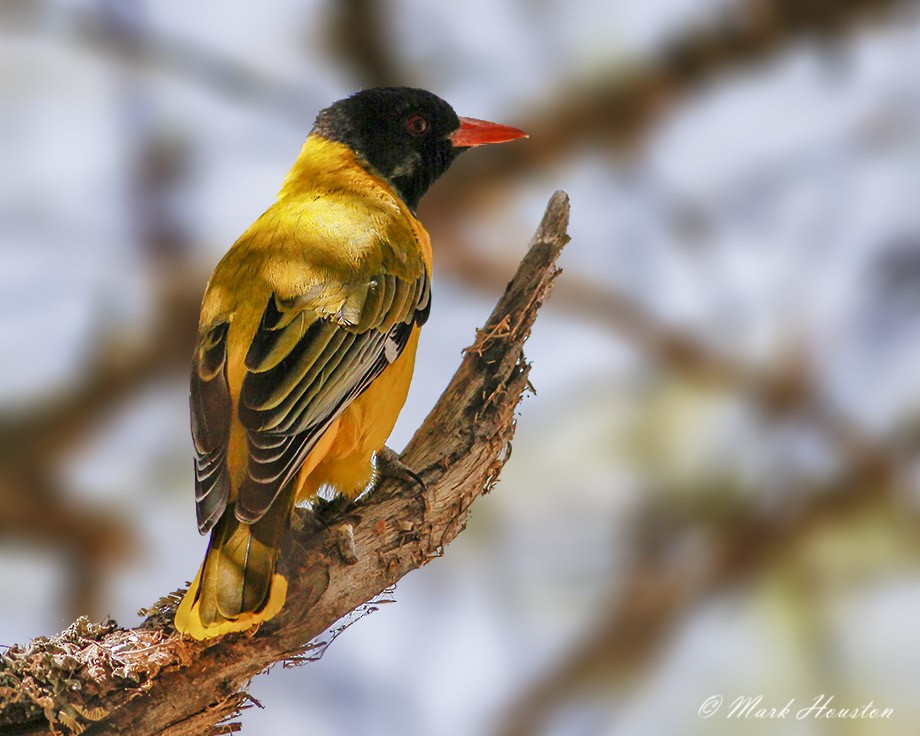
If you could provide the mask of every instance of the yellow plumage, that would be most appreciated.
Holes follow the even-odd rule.
[[[286,180],[277,201],[248,229],[217,266],[203,299],[192,385],[193,432],[196,444],[199,523],[203,530],[214,527],[206,559],[176,612],[178,630],[200,639],[246,629],[275,615],[285,603],[286,581],[275,570],[276,549],[295,502],[313,499],[321,485],[329,484],[351,499],[373,480],[373,455],[383,446],[404,403],[412,375],[419,330],[428,309],[432,252],[426,231],[389,184],[360,164],[350,147],[311,134]]]
[[[195,454],[195,495],[199,532],[211,534],[205,560],[175,614],[176,629],[201,640],[247,629],[276,615],[284,605],[288,581],[275,570],[281,539],[289,525],[294,503],[314,499],[320,487],[327,484],[351,500],[373,481],[374,454],[382,449],[404,403],[412,375],[419,332],[430,309],[431,250],[428,235],[412,213],[422,195],[461,152],[477,145],[514,140],[526,135],[517,129],[457,115],[448,104],[428,91],[406,88],[381,88],[359,92],[322,110],[275,203],[249,228],[217,265],[204,295],[190,386],[192,432]]]

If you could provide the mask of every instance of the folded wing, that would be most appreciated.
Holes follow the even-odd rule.
[[[269,298],[245,359],[246,370],[237,407],[238,417],[246,432],[248,447],[248,477],[239,490],[235,502],[236,518],[250,524],[261,519],[284,488],[294,479],[307,455],[329,426],[404,350],[414,325],[424,323],[430,307],[430,281],[427,272],[412,281],[386,273],[349,288],[340,309],[331,315],[308,295],[284,299],[275,294]],[[230,494],[225,452],[229,441],[229,395],[226,382],[226,327],[215,326],[201,335],[192,385],[192,408],[196,455],[196,496],[200,531],[208,531],[224,511]]]

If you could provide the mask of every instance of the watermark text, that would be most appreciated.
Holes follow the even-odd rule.
[[[767,702],[762,695],[742,695],[734,697],[729,700],[716,693],[703,701],[698,710],[699,716],[705,720],[716,716],[729,720],[781,720],[786,719],[805,720],[809,719],[822,720],[848,719],[853,720],[875,720],[892,718],[895,709],[878,705],[871,701],[864,704],[838,704],[833,695],[821,694],[809,700],[802,701],[792,698],[785,702],[773,703]]]

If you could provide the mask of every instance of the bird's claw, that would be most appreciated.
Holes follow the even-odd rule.
[[[422,491],[426,491],[427,487],[419,475],[404,463],[402,461],[399,454],[387,446],[385,446],[376,453],[376,466],[379,476],[378,480],[386,477],[396,479],[408,483],[412,483],[418,485]]]

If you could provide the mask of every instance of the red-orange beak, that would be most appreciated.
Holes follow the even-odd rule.
[[[487,144],[500,143],[530,136],[521,130],[508,126],[466,117],[459,117],[461,126],[449,136],[454,147],[472,147]]]

